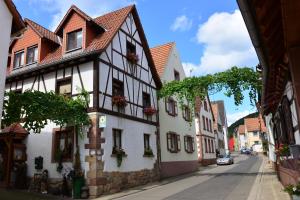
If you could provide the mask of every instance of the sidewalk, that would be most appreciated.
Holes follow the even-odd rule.
[[[272,165],[268,163],[268,158],[264,156],[263,157],[263,162],[259,170],[260,174],[258,175],[252,188],[249,195],[248,200],[290,200],[290,196],[285,192],[283,191],[283,187],[282,185],[277,178],[276,172],[272,169]]]

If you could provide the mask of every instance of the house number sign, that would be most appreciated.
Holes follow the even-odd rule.
[[[99,119],[99,128],[105,128],[106,126],[106,116],[102,115],[104,116],[100,116]]]

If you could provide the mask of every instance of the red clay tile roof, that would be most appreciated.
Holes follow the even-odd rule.
[[[93,19],[84,12],[74,5],[72,5],[66,13],[63,18],[60,22],[58,26],[55,31],[55,35],[56,34],[60,35],[61,33],[61,29],[66,21],[70,15],[71,12],[75,12],[77,13],[83,18],[87,21],[92,21]]]
[[[213,124],[214,129],[218,129],[218,119],[219,115],[218,117],[219,113],[218,108],[218,104],[211,104],[211,107],[213,114],[215,120]]]
[[[15,5],[12,0],[4,0],[4,1],[6,4],[13,17],[12,31],[11,34],[13,34],[23,29],[24,27],[25,29],[25,25],[23,20]]]
[[[150,49],[154,62],[156,69],[159,75],[162,76],[171,52],[171,51],[175,44],[174,42],[170,42],[170,43],[165,44],[154,47]]]
[[[60,46],[56,49],[55,49],[50,53],[38,64],[38,68],[45,67],[49,65],[57,64],[67,60],[70,60],[76,57],[82,57],[88,55],[100,53],[105,50],[112,40],[130,13],[134,16],[137,28],[139,28],[139,34],[143,44],[145,44],[145,51],[147,59],[148,59],[150,68],[157,87],[160,88],[162,84],[160,80],[159,76],[155,68],[149,48],[137,11],[134,5],[131,5],[120,9],[106,14],[96,18],[92,19],[93,23],[105,28],[105,31],[94,38],[90,44],[80,53],[68,56],[63,56],[62,51],[62,47]],[[54,39],[52,34],[56,34],[29,20],[28,19],[29,24],[37,29],[39,33],[48,38]],[[83,15],[87,15],[79,9],[73,5],[68,11],[75,10]],[[14,76],[19,75],[17,72]],[[85,16],[89,19],[91,17]],[[59,31],[59,27],[58,29],[55,31]],[[29,69],[32,71],[35,69]],[[65,17],[68,15],[66,13]]]
[[[13,123],[13,124],[9,126],[4,128],[1,132],[4,133],[11,133],[24,134],[28,134],[28,131],[23,128],[19,123]]]
[[[245,125],[247,129],[248,132],[259,131],[265,132],[267,131],[265,126],[264,122],[261,117],[256,117],[258,118],[246,118],[245,121]]]
[[[239,125],[238,129],[238,133],[241,134],[245,134],[245,125]]]
[[[25,19],[25,23],[29,25],[41,38],[45,38],[58,44],[60,44],[60,42],[58,36],[56,34],[42,26],[28,19]]]

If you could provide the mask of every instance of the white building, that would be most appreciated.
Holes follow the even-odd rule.
[[[224,143],[225,153],[227,154],[229,153],[228,142],[228,127],[226,111],[225,107],[224,102],[223,100],[219,100],[217,101],[213,101],[212,104],[216,104],[218,105],[218,109],[220,114],[220,118],[221,120],[222,126],[224,137]]]
[[[22,30],[25,26],[23,21],[15,6],[11,0],[4,0],[0,1],[0,25],[1,29],[0,46],[1,46],[0,51],[0,105],[0,126],[1,128],[2,109],[5,85],[6,69],[8,58],[9,46],[11,39],[12,38],[18,34],[18,32]]]
[[[222,123],[221,114],[219,109],[218,104],[210,104],[212,105],[212,109],[215,121],[214,122],[213,128],[215,133],[216,148],[218,153],[222,155],[224,155],[226,153],[225,148],[225,144],[224,131]]]
[[[173,176],[194,171],[198,169],[197,152],[195,149],[195,125],[192,121],[192,115],[191,110],[186,104],[181,110],[180,105],[177,105],[178,100],[174,97],[171,97],[159,100],[159,107],[160,137],[161,165],[161,176],[166,177]],[[181,80],[185,78],[184,70],[180,59],[179,52],[177,51],[175,43],[168,43],[150,49],[158,72],[163,83],[165,83],[176,80]]]
[[[207,165],[216,163],[216,139],[217,135],[215,134],[213,126],[214,122],[216,119],[214,117],[213,112],[209,98],[208,99],[208,95],[202,102],[198,97],[196,100],[196,106],[195,110],[196,114],[195,122],[197,138],[198,160],[202,165]]]
[[[157,139],[158,141],[157,89],[161,87],[161,83],[155,68],[143,29],[135,6],[129,6],[96,18],[91,18],[75,6],[71,6],[54,33],[33,22],[26,19],[27,28],[22,36],[11,45],[12,61],[9,67],[10,72],[7,78],[6,90],[20,92],[27,90],[38,90],[44,92],[52,91],[75,98],[79,93],[78,89],[85,89],[90,95],[89,114],[93,124],[86,132],[83,139],[78,141],[80,148],[81,160],[91,197],[99,196],[104,193],[114,192],[125,188],[147,183],[158,178]],[[50,181],[61,181],[62,174],[56,171],[58,164],[55,157],[58,149],[68,150],[69,154],[65,154],[63,160],[63,168],[72,167],[74,148],[76,141],[71,127],[61,130],[53,124],[49,124],[40,134],[30,134],[25,142],[27,149],[28,176],[32,177],[36,172],[34,162],[35,157],[42,156],[44,168],[48,170]],[[122,148],[125,154],[119,167],[117,163],[116,152]],[[99,116],[106,116],[106,128],[99,128]]]

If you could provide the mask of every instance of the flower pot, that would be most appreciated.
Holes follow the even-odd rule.
[[[292,195],[292,199],[295,200],[300,200],[300,196],[296,195]]]

